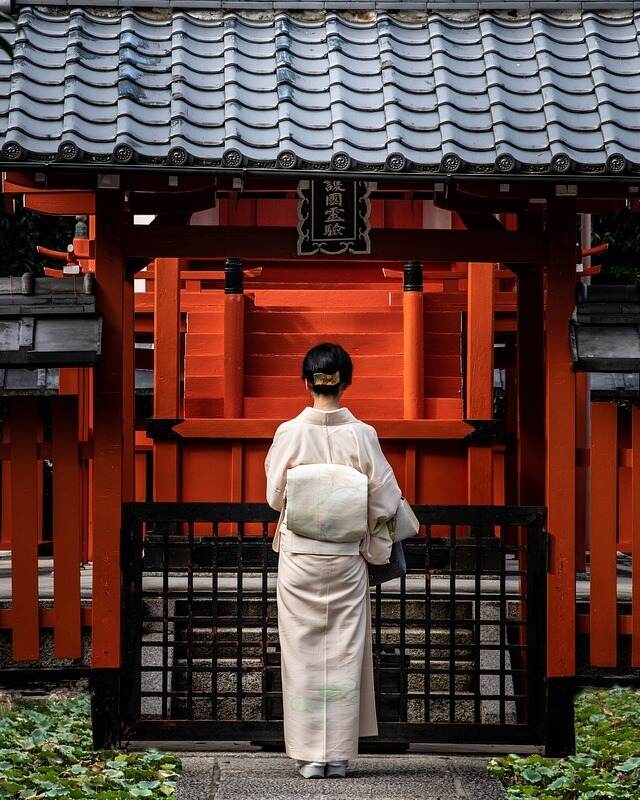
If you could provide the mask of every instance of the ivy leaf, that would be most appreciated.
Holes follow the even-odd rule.
[[[632,757],[627,759],[624,763],[616,766],[615,769],[620,772],[632,772],[639,768],[640,768],[640,757]]]
[[[534,766],[530,767],[527,767],[520,773],[523,779],[530,783],[537,783],[541,781],[543,776],[538,768]]]

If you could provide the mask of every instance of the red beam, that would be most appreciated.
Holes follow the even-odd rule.
[[[55,607],[39,607],[39,625],[40,629],[50,629],[56,626],[57,611]],[[2,608],[0,611],[0,629],[11,629],[15,623],[16,614],[15,609],[9,608]],[[80,611],[81,627],[86,628],[91,627],[92,623],[92,607],[83,606]]]
[[[272,439],[277,427],[282,423],[282,419],[253,419],[191,418],[176,424],[174,431],[183,438],[196,439],[206,438],[223,439]],[[444,420],[432,419],[410,420],[366,420],[377,429],[380,439],[425,439],[460,440],[473,433],[474,428],[462,420]]]
[[[499,231],[378,229],[371,232],[371,254],[351,257],[353,261],[397,262],[405,260],[434,261],[492,261],[540,263],[546,258],[545,240],[539,233]],[[125,252],[127,256],[146,259],[179,257],[186,258],[208,258],[215,254],[242,259],[259,259],[264,262],[296,257],[298,234],[295,228],[281,227],[261,228],[259,236],[255,226],[163,226],[158,229],[148,226],[127,225],[125,229]],[[328,255],[319,260],[334,260],[335,256]]]
[[[66,192],[51,192],[23,193],[24,206],[31,210],[46,214],[57,215],[86,215],[95,214],[95,194],[90,192]],[[5,184],[5,192],[10,190]]]

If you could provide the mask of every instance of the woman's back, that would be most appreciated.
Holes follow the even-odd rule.
[[[372,561],[370,543],[379,542],[383,559],[372,563],[387,563],[392,543],[385,524],[396,512],[401,494],[394,475],[381,450],[375,429],[355,418],[348,409],[339,406],[340,396],[352,381],[351,357],[338,345],[323,343],[310,350],[302,363],[302,376],[315,404],[279,426],[265,462],[268,503],[281,512],[272,547],[280,552],[277,582],[277,598],[286,752],[302,763],[301,774],[305,777],[344,776],[348,760],[357,754],[359,737],[377,734],[371,641],[371,621],[367,561]],[[302,465],[336,464],[354,468],[368,477],[365,483],[367,508],[357,519],[354,529],[363,528],[361,541],[330,541],[297,534],[286,528],[287,471]]]
[[[298,416],[279,426],[265,463],[267,478],[267,502],[275,509],[282,510],[287,478],[287,470],[302,464],[331,463],[353,467],[367,476],[369,483],[368,517],[369,529],[373,533],[381,519],[385,520],[392,516],[399,503],[400,491],[393,472],[381,450],[376,431],[373,427],[359,420],[345,407],[325,411],[307,406]],[[289,542],[301,548],[303,552],[315,551],[356,552],[357,548],[341,545],[331,548],[328,544],[320,549],[313,540],[299,541],[300,536]],[[283,520],[286,529],[286,515]]]

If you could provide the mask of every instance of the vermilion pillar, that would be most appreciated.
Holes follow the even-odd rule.
[[[415,260],[404,264],[403,321],[403,410],[405,419],[417,419],[424,417],[424,328],[423,289],[423,265]]]
[[[403,285],[403,413],[404,419],[418,419],[424,417],[424,315],[423,266],[421,262],[411,261],[404,264]],[[405,448],[405,463],[403,487],[404,494],[410,502],[417,502],[416,489],[417,446],[415,441],[407,441]]]
[[[488,420],[493,418],[493,307],[494,265],[490,263],[469,263],[468,268],[466,394],[466,417],[470,420]],[[470,445],[468,452],[468,500],[470,504],[491,504],[493,500],[493,449],[491,444]]]
[[[154,302],[154,418],[178,419],[180,415],[180,259],[158,259],[155,263]],[[155,441],[153,450],[154,466],[153,475],[155,500],[169,502],[178,500],[180,479],[178,443],[174,441]]]
[[[15,661],[39,660],[38,553],[38,499],[42,496],[38,491],[37,433],[40,425],[37,397],[12,398],[11,405],[11,519],[12,541],[12,656]]]
[[[123,466],[125,447],[134,447],[129,438],[126,404],[133,403],[130,380],[125,378],[125,364],[129,370],[133,359],[125,354],[125,310],[128,306],[125,296],[125,265],[122,245],[123,227],[123,196],[119,190],[99,190],[96,195],[95,247],[96,265],[96,306],[103,319],[101,359],[95,371],[94,416],[94,493],[93,566],[92,665],[101,668],[117,668],[120,664],[120,542],[122,497],[133,497],[133,486],[123,485],[123,478],[128,482],[133,476]],[[125,386],[129,395],[125,398]]]
[[[245,309],[243,289],[243,267],[242,262],[236,259],[228,259],[225,264],[224,313],[224,416],[230,418],[239,418],[243,416],[244,374],[244,343]]]
[[[548,526],[551,538],[551,556],[548,583],[548,677],[561,677],[575,674],[575,376],[572,366],[569,337],[569,321],[575,305],[576,263],[576,216],[575,199],[564,198],[548,201],[548,240],[546,342],[546,503],[548,510]]]
[[[541,265],[524,265],[518,273],[517,302],[517,357],[518,479],[518,502],[522,505],[545,505],[545,379],[544,356],[544,292],[543,269]]]
[[[591,481],[590,528],[592,532],[590,549],[591,555],[590,607],[590,665],[602,667],[615,667],[617,663],[617,540],[617,404],[597,402],[591,404]]]
[[[53,457],[53,546],[54,564],[55,652],[56,658],[81,658],[81,606],[80,573],[81,545],[83,516],[81,490],[83,485],[78,436],[78,395],[54,397],[53,404],[52,445]]]

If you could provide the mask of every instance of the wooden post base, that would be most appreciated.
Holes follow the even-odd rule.
[[[577,688],[576,681],[572,678],[548,678],[547,683],[547,704],[545,746],[545,757],[565,757],[576,753],[574,699]]]
[[[93,669],[90,678],[91,709],[92,721],[93,746],[95,750],[113,749],[118,748],[120,741],[120,669]]]

